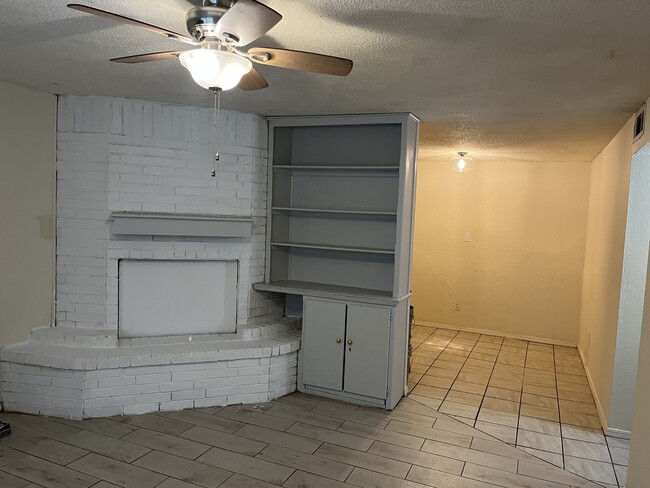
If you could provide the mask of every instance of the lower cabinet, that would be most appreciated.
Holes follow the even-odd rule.
[[[339,301],[305,297],[303,311],[302,382],[305,387],[312,387],[372,399],[379,404],[387,399],[389,385],[389,357],[392,315],[392,308]]]

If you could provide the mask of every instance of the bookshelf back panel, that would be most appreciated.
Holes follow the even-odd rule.
[[[291,248],[274,248],[272,252],[272,261],[281,256],[287,257],[288,265],[288,277],[284,277],[284,270],[272,268],[271,281],[292,280],[379,290],[392,292],[393,286],[394,264],[394,256],[386,255],[376,255],[331,251]]]
[[[272,242],[293,242],[325,245],[388,249],[394,250],[396,239],[396,221],[394,217],[380,216],[374,216],[318,214],[297,214],[289,215],[276,212],[273,216],[272,237]]]
[[[347,174],[321,172],[317,173],[297,173],[293,175],[292,185],[291,206],[295,208],[314,208],[340,210],[358,210],[395,212],[397,208],[399,179],[397,174]],[[280,195],[277,200],[274,198],[273,206],[280,206],[278,203],[285,198]]]
[[[314,126],[287,128],[275,128],[274,164],[317,165],[329,164],[336,165],[380,165],[395,166],[399,165],[401,154],[401,124],[390,124],[378,125],[368,124],[364,125]]]

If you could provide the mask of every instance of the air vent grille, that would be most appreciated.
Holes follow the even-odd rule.
[[[646,105],[644,104],[639,110],[636,115],[635,119],[634,130],[634,141],[636,141],[642,137],[644,133],[645,129],[645,125]]]

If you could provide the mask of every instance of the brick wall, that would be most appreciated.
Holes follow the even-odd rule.
[[[277,314],[278,310],[262,295],[252,290],[250,284],[264,279],[266,217],[267,129],[265,120],[258,116],[223,110],[217,132],[220,157],[216,179],[210,176],[212,165],[212,109],[110,98],[63,96],[59,99],[57,169],[57,325],[117,328],[117,312],[118,260],[122,258],[143,259],[166,259],[239,260],[238,323],[244,323],[254,317]],[[130,237],[110,235],[107,221],[111,213],[118,211],[210,214],[254,217],[253,237],[249,239]]]

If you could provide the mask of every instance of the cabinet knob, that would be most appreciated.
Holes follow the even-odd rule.
[[[336,341],[337,344],[339,344],[343,341],[339,338],[337,338]]]
[[[347,341],[348,345],[352,345],[353,343],[354,342],[350,339]]]

